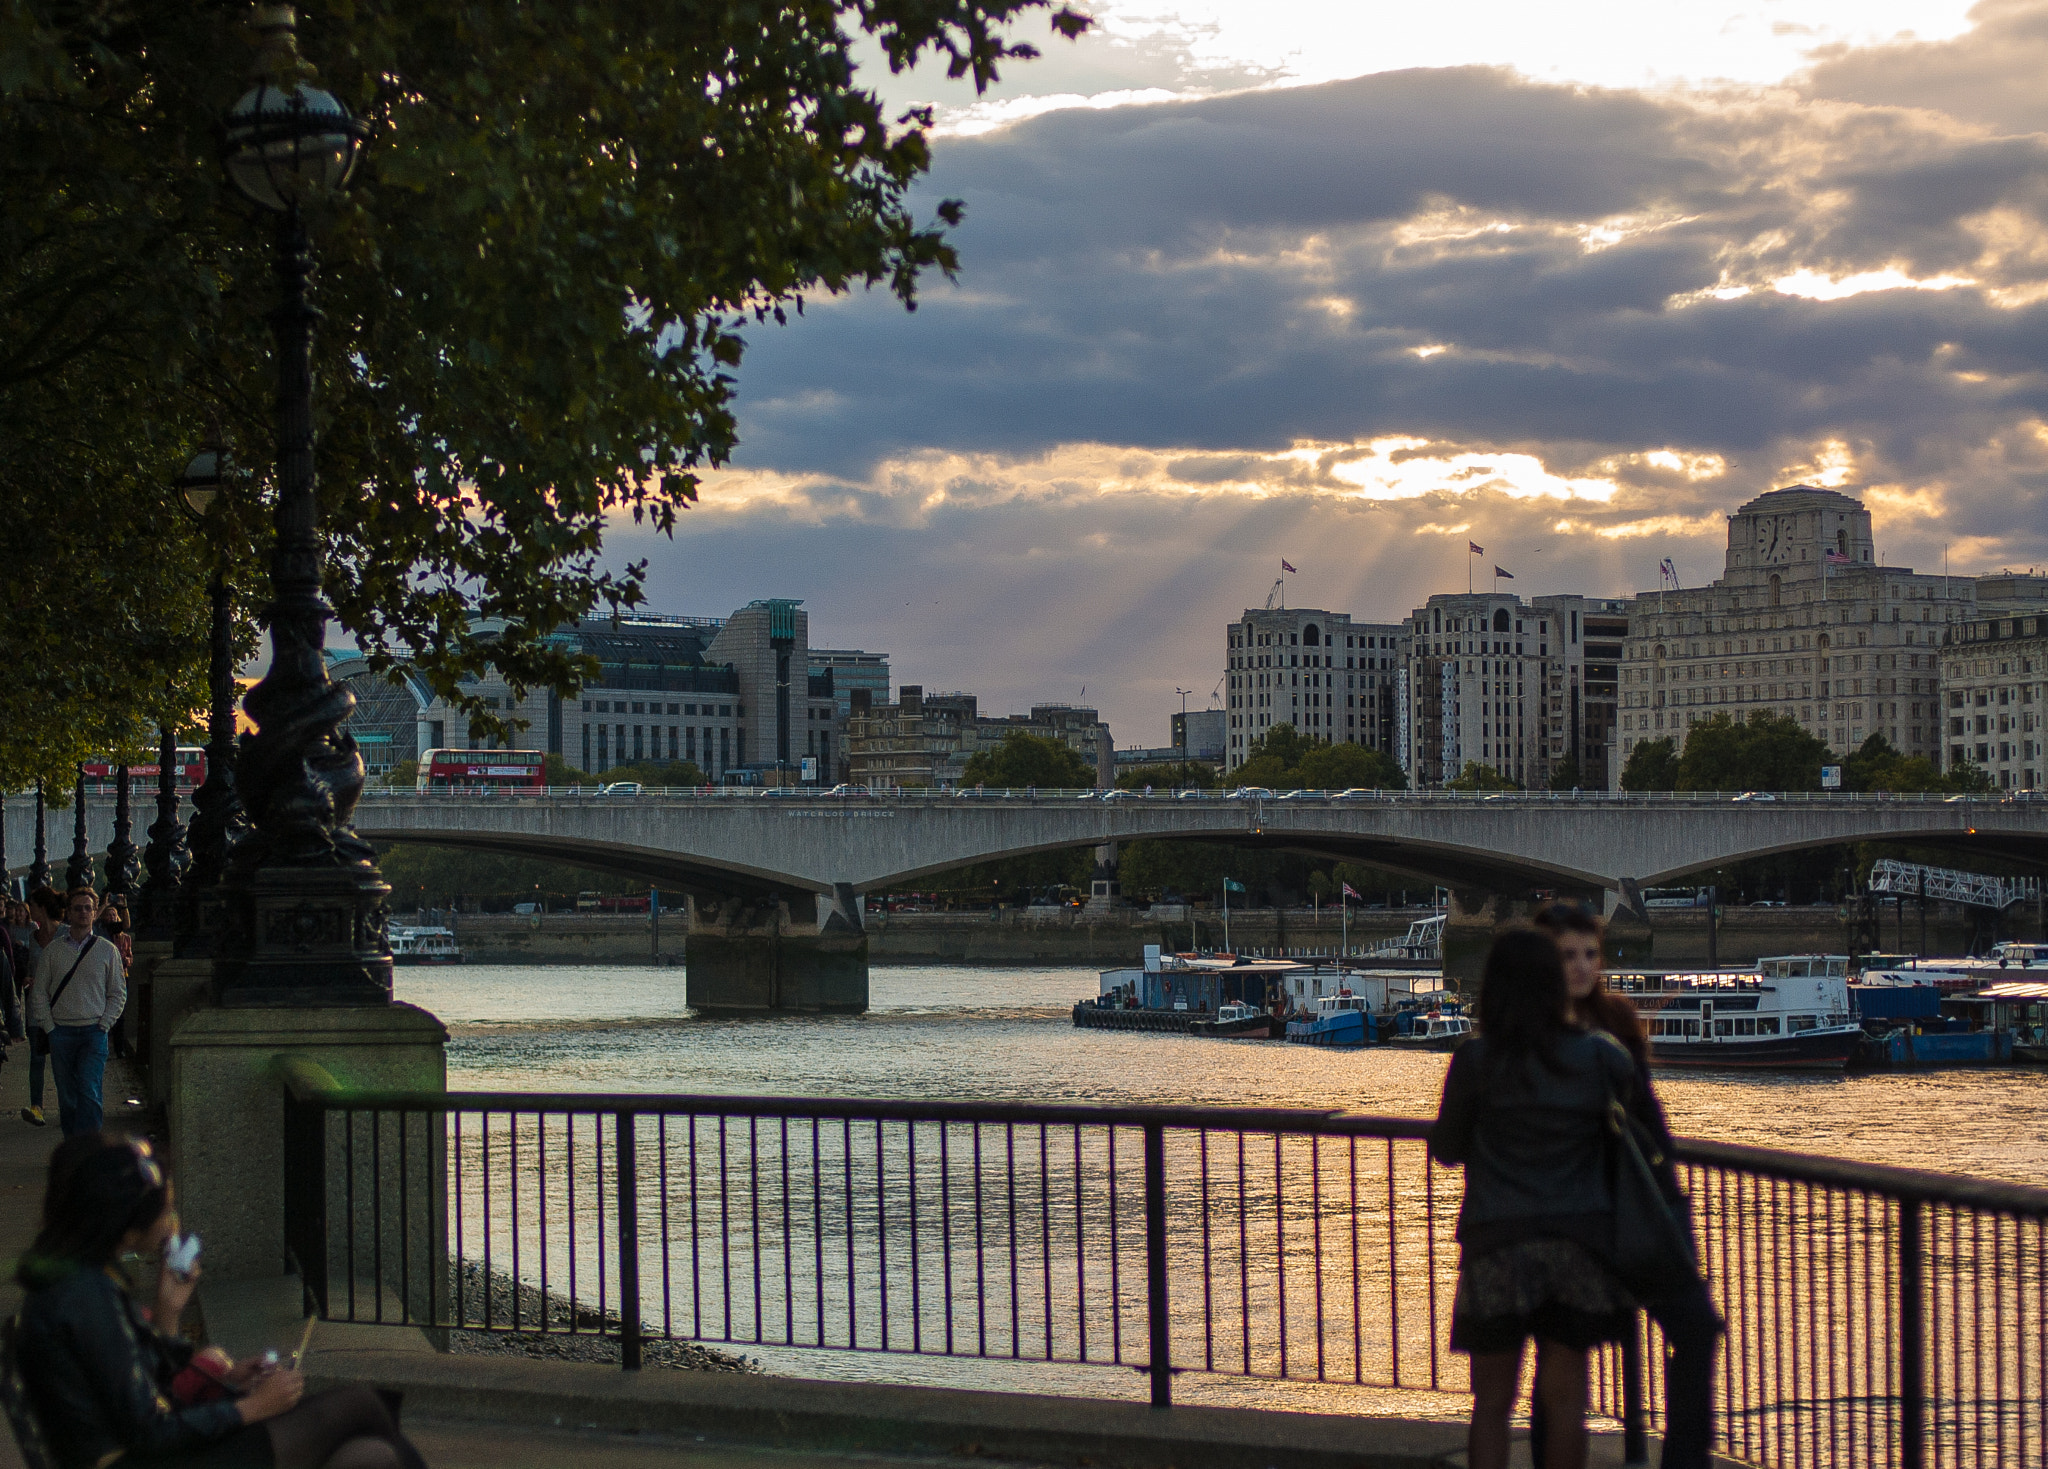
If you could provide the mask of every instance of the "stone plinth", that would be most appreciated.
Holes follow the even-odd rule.
[[[203,1237],[207,1277],[230,1282],[287,1274],[285,1195],[284,1093],[278,1063],[287,1056],[316,1064],[346,1090],[445,1091],[445,1029],[436,1017],[414,1006],[198,1008],[186,1014],[171,1035],[170,1123],[181,1215]],[[371,1278],[381,1262],[386,1297],[403,1283],[423,1303],[430,1280],[438,1290],[445,1280],[445,1183],[441,1117],[328,1115],[326,1180],[330,1290],[346,1291],[351,1242],[357,1275]],[[398,1203],[402,1168],[408,1206]]]
[[[212,1006],[212,959],[163,958],[154,965],[149,976],[147,998],[147,1023],[141,1032],[131,1032],[148,1071],[148,1094],[153,1105],[169,1108],[173,1081],[171,1038],[179,1023],[194,1009]]]

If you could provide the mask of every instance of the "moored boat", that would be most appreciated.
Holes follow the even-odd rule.
[[[1771,1069],[1842,1070],[1863,1043],[1864,1030],[1851,1013],[1847,982],[1849,962],[1846,955],[1788,955],[1763,958],[1754,972],[1708,971],[1609,975],[1608,987],[1631,998],[1645,1024],[1654,1063],[1665,1066]]]
[[[1192,1033],[1213,1038],[1267,1039],[1273,1037],[1278,1023],[1272,1015],[1243,1002],[1228,1002],[1219,1007],[1214,1017],[1194,1020],[1189,1028]]]
[[[1460,1011],[1431,1010],[1426,1012],[1398,1017],[1407,1022],[1405,1029],[1400,1029],[1387,1040],[1389,1045],[1399,1048],[1440,1052],[1453,1050],[1474,1032],[1469,1018]]]
[[[402,965],[457,964],[464,962],[464,956],[451,929],[433,926],[393,926],[388,930],[393,963]]]

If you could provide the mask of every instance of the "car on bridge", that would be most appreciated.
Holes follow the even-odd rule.
[[[1259,787],[1240,787],[1229,792],[1225,798],[1231,800],[1275,799],[1275,792],[1269,788]]]
[[[639,782],[624,781],[599,786],[597,794],[615,796],[637,796],[643,794],[643,784]]]

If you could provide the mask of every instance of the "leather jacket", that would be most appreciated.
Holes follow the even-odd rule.
[[[1459,1046],[1446,1076],[1439,1113],[1429,1135],[1430,1152],[1441,1163],[1466,1165],[1465,1191],[1455,1235],[1468,1248],[1490,1248],[1522,1239],[1557,1235],[1600,1247],[1611,1233],[1613,1201],[1607,1177],[1609,1091],[1634,1105],[1638,1068],[1625,1048],[1604,1032],[1567,1031],[1548,1058],[1527,1054],[1494,1065],[1482,1035]]]
[[[197,1448],[222,1439],[243,1426],[236,1403],[228,1400],[181,1408],[171,1398],[170,1380],[191,1360],[193,1344],[155,1330],[114,1272],[79,1266],[28,1292],[21,1311],[18,1353],[21,1370],[50,1447],[63,1469],[89,1469],[122,1452],[141,1458]]]

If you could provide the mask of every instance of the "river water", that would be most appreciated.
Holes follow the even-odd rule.
[[[450,1085],[457,1088],[1171,1103],[1349,1108],[1381,1115],[1432,1116],[1447,1057],[1377,1048],[1355,1051],[1075,1029],[1070,1006],[1098,989],[1093,969],[984,966],[879,966],[871,972],[872,1009],[865,1016],[700,1020],[686,1008],[681,968],[472,966],[398,969],[397,997],[421,1005],[449,1024]],[[1686,1135],[2028,1183],[2048,1177],[2048,1069],[1986,1068],[1907,1073],[1661,1074],[1657,1083],[1676,1132]]]
[[[472,966],[398,970],[398,997],[429,1009],[450,1026],[449,1083],[454,1090],[577,1091],[1245,1105],[1348,1109],[1386,1116],[1432,1116],[1448,1058],[1379,1048],[1355,1051],[1075,1029],[1068,1018],[1072,1002],[1097,990],[1094,970],[1005,966],[898,966],[872,970],[872,1009],[862,1017],[698,1018],[686,1008],[681,968]],[[2030,1068],[1857,1075],[1663,1073],[1658,1084],[1676,1132],[1687,1135],[2028,1183],[2040,1182],[2048,1132],[2048,1074]],[[769,1370],[794,1374],[1141,1397],[1145,1387],[1137,1373],[1094,1368],[747,1346]],[[1188,1374],[1176,1383],[1176,1399],[1457,1417],[1463,1400],[1438,1394]],[[1392,1199],[1397,1170],[1390,1159],[1359,1197]],[[1304,1259],[1308,1238],[1287,1240],[1288,1259]],[[1320,1316],[1322,1290],[1295,1280],[1280,1293],[1311,1289]],[[1228,1208],[1203,1193],[1203,1206],[1227,1223]],[[853,1144],[847,1144],[847,1195],[855,1191]],[[1193,1204],[1184,1192],[1168,1202],[1177,1218]],[[1168,1170],[1186,1186],[1186,1163],[1172,1159]],[[1176,1298],[1176,1360],[1184,1329]],[[1349,1163],[1354,1188],[1362,1167],[1355,1152]],[[903,1187],[893,1150],[891,1187]],[[1421,1174],[1398,1171],[1404,1191]],[[1284,1165],[1298,1187],[1299,1158]],[[847,1246],[848,1290],[857,1273]],[[1082,1185],[1070,1181],[1077,1216]],[[1084,1168],[1075,1142],[1075,1178]]]

